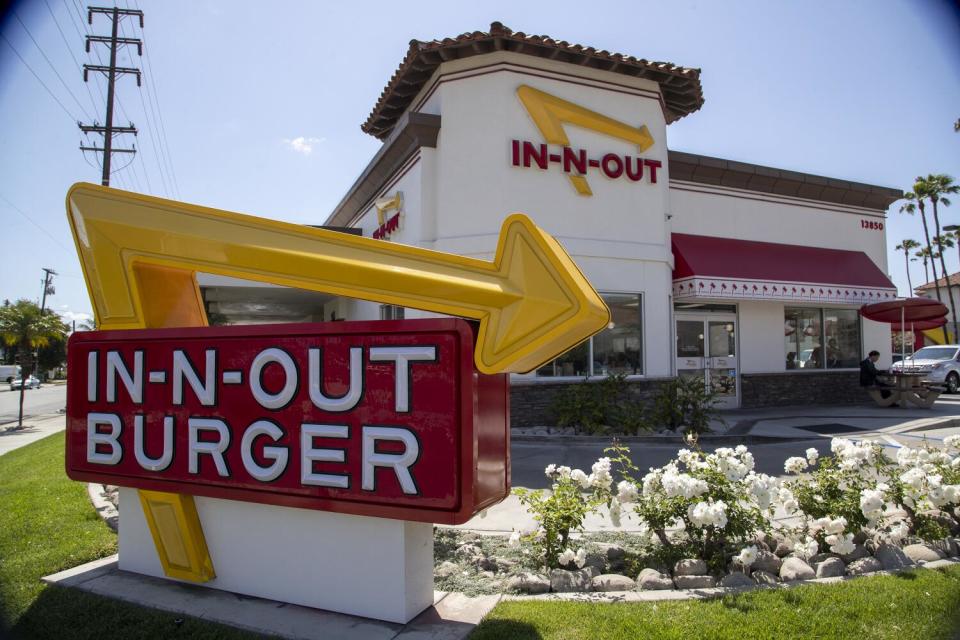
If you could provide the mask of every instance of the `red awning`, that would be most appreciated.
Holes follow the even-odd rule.
[[[673,276],[675,300],[694,298],[773,299],[799,302],[808,301],[850,304],[859,304],[896,299],[896,288],[867,255],[861,252],[683,234],[672,234],[672,243],[675,265]]]

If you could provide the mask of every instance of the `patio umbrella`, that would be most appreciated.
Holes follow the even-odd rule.
[[[945,318],[948,311],[947,307],[940,302],[927,298],[915,297],[865,305],[859,310],[861,316],[874,321],[890,324],[899,327],[901,331],[909,324],[913,325],[935,323],[929,327],[940,326],[945,323]],[[901,357],[905,360],[905,343],[901,340]]]

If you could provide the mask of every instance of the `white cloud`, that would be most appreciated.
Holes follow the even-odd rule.
[[[75,321],[79,323],[84,321],[91,320],[93,316],[91,314],[82,312],[75,312],[69,310],[59,313],[65,322],[70,322]]]
[[[289,147],[293,151],[306,155],[311,154],[314,146],[323,142],[326,140],[325,138],[309,137],[300,136],[292,139],[283,139],[283,143]]]

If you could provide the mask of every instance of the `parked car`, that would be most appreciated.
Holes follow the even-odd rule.
[[[929,383],[943,385],[948,393],[957,393],[960,388],[960,345],[934,345],[922,348],[903,360],[892,365],[890,370],[895,373],[900,371],[924,373],[923,381]]]
[[[26,389],[36,389],[40,387],[41,383],[39,379],[32,375],[27,378],[26,385]],[[23,384],[23,381],[20,377],[11,381],[10,386],[10,391],[19,390]]]

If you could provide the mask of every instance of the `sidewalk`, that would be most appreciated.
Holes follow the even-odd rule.
[[[16,430],[16,421],[0,425],[0,456],[50,435],[65,429],[65,414],[53,414],[52,415],[34,416],[24,420],[24,429]]]

